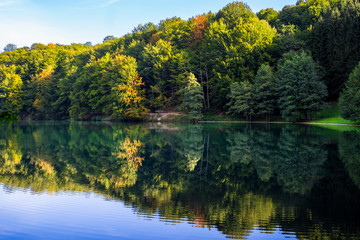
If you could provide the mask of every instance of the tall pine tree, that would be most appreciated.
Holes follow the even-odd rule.
[[[340,109],[340,113],[343,118],[354,121],[359,121],[360,119],[360,61],[359,64],[358,64],[350,75],[349,79],[345,85],[345,88],[342,93],[339,100]]]
[[[204,96],[203,95],[203,91],[201,86],[197,81],[193,73],[190,73],[187,79],[188,82],[186,87],[180,91],[180,92],[184,94],[184,98],[182,103],[180,107],[180,109],[185,110],[188,114],[190,119],[194,121],[200,120],[203,116],[202,113]]]
[[[312,58],[303,51],[299,53],[290,52],[290,53],[284,55],[283,59],[280,60],[278,68],[277,78],[277,86],[279,97],[279,105],[281,113],[284,118],[296,120],[301,118],[302,115],[306,121],[307,120],[311,119],[311,113],[322,108],[324,105],[324,99],[327,95],[326,85],[321,80],[319,76],[316,64]]]
[[[254,85],[254,97],[256,104],[256,114],[260,116],[266,116],[266,121],[269,122],[270,120],[270,116],[274,111],[276,105],[275,80],[274,75],[270,66],[263,63],[259,69],[255,78]]]

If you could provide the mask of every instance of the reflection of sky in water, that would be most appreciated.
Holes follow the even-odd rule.
[[[56,125],[26,124],[3,129],[0,140],[0,239],[208,239],[243,238],[252,239],[285,239],[298,237],[302,239],[358,239],[360,228],[359,187],[358,168],[359,133],[339,133],[332,141],[333,132],[321,132],[316,128],[274,125],[270,131],[263,125],[228,127],[183,125],[183,129],[156,131],[143,125],[103,124],[57,123]],[[106,196],[119,200],[107,200]],[[67,188],[78,192],[65,191]]]
[[[1,186],[0,195],[0,239],[76,239],[226,239],[226,236],[221,234],[218,230],[198,227],[193,223],[177,223],[165,222],[157,216],[151,219],[135,214],[132,208],[125,206],[123,202],[117,201],[106,201],[102,196],[90,193],[82,193],[60,192],[53,194],[41,193],[43,194],[34,194],[29,191],[24,192],[19,190],[5,191],[3,186]],[[260,230],[255,230],[250,234],[249,239],[284,239],[292,236],[284,234],[278,229],[270,234]]]

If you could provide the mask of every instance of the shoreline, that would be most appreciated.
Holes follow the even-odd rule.
[[[252,123],[259,124],[287,124],[306,125],[318,125],[337,126],[347,126],[360,127],[360,124],[350,124],[332,123],[325,123],[307,122],[287,122],[277,121],[273,122],[259,121],[220,121],[200,121],[197,123],[241,123],[254,124]]]
[[[328,123],[306,122],[297,122],[275,121],[270,122],[262,121],[230,121],[232,120],[227,121],[223,121],[219,120],[220,121],[198,121],[197,123],[209,124],[214,123],[223,123],[232,124],[236,123],[247,124],[287,124],[304,125],[337,126],[345,126],[360,127],[360,124],[356,124],[334,123]],[[95,123],[93,122],[100,123],[161,123],[190,123],[186,121],[173,121],[169,120],[153,121],[149,120],[139,121],[120,121],[122,120],[117,121],[111,120],[84,120],[80,121],[74,120],[33,120],[23,119],[13,123],[30,122],[84,122]]]

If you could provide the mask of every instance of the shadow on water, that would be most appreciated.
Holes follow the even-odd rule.
[[[228,237],[240,239],[246,238],[255,230],[274,234],[278,229],[299,239],[357,239],[360,234],[360,207],[358,203],[360,196],[360,132],[343,132],[340,137],[334,137],[328,129],[319,131],[316,127],[287,125],[167,125],[64,123],[49,123],[47,124],[22,124],[1,126],[0,147],[0,180],[8,192],[15,188],[30,189],[34,192],[82,191],[99,193],[110,199],[117,199],[132,207],[139,215],[149,218],[158,217],[163,221],[176,222],[189,222],[198,227],[216,228]]]

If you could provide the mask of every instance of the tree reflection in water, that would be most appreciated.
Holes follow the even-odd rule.
[[[62,190],[81,191],[90,191],[102,194],[108,198],[119,199],[130,205],[140,214],[149,216],[159,214],[168,221],[182,221],[186,219],[199,227],[217,228],[229,237],[243,239],[256,229],[271,233],[280,228],[283,232],[293,232],[298,239],[355,239],[360,233],[359,207],[348,207],[359,199],[360,177],[360,137],[358,132],[344,132],[335,142],[339,141],[339,159],[334,149],[334,138],[330,139],[327,134],[310,127],[271,125],[240,125],[233,126],[211,125],[170,126],[154,127],[146,125],[115,124],[65,123],[34,124],[2,125],[0,140],[0,181],[8,187],[30,188],[36,192],[47,191],[54,192]],[[341,211],[328,211],[336,205]],[[333,186],[342,186],[342,191]]]

